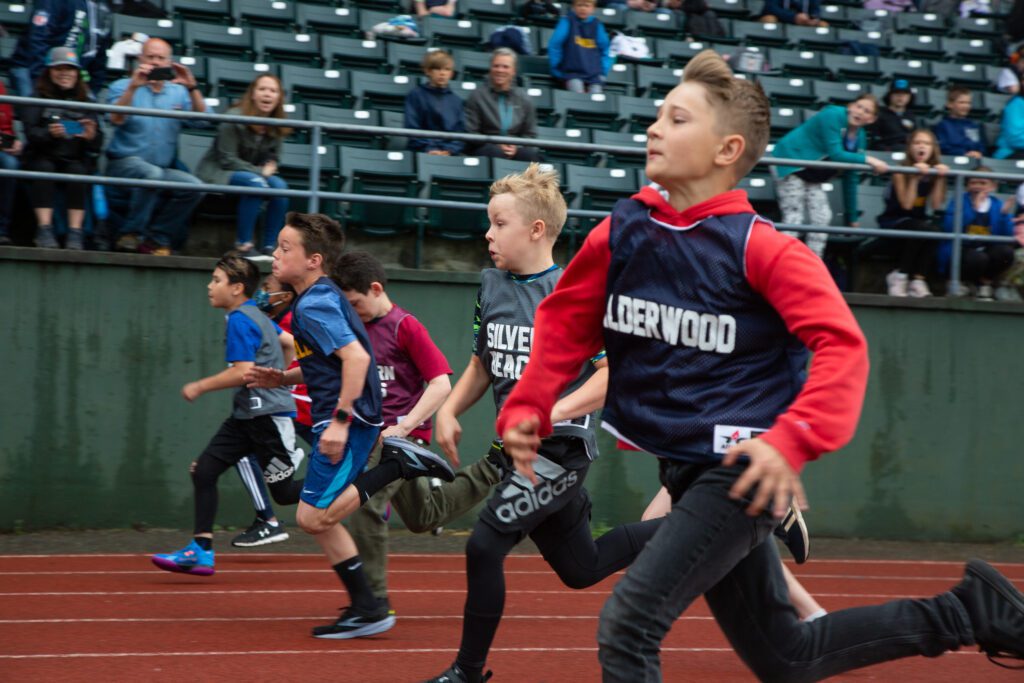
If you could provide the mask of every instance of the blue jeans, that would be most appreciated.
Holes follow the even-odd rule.
[[[800,620],[790,603],[777,549],[771,537],[776,521],[767,513],[752,518],[744,512],[751,499],[731,500],[727,492],[745,468],[699,465],[661,460],[661,478],[674,500],[672,511],[614,589],[601,614],[598,635],[599,653],[604,683],[648,683],[662,680],[659,657],[660,642],[676,620],[697,597],[704,595],[715,618],[739,656],[760,680],[796,682],[815,681],[853,669],[912,655],[936,656],[974,642],[968,613],[958,599],[948,592],[929,599],[899,600],[880,605],[840,610],[806,624]]]
[[[0,235],[9,235],[10,219],[13,208],[14,193],[17,181],[13,178],[0,178]],[[0,168],[7,170],[15,170],[19,168],[19,163],[18,158],[10,154],[0,152]]]
[[[161,191],[150,188],[137,188],[130,191],[130,203],[120,234],[134,234],[152,241],[161,246],[180,246],[186,241],[188,222],[193,210],[202,201],[203,193],[180,190]],[[171,168],[161,168],[136,156],[108,160],[107,175],[118,177],[193,183],[200,183],[199,179],[186,172]]]
[[[255,226],[264,198],[252,195],[239,196],[237,211],[237,229],[236,242],[240,244],[253,241]],[[289,199],[285,197],[273,197],[266,200],[268,204],[265,220],[263,246],[275,246],[278,232],[282,228],[289,205]],[[287,189],[287,183],[277,175],[266,177],[259,174],[245,171],[235,171],[229,180],[230,185],[279,189]]]
[[[11,67],[9,70],[9,81],[11,88],[14,92],[11,94],[23,97],[33,97],[34,87],[33,79],[30,74],[29,69],[22,67]]]

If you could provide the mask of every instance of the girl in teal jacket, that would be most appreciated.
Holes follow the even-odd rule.
[[[808,160],[827,160],[850,163],[868,163],[877,174],[886,172],[889,168],[885,162],[862,153],[866,146],[865,127],[874,122],[878,112],[878,101],[872,94],[866,94],[844,107],[830,105],[785,135],[776,145],[772,153],[775,157]],[[797,166],[778,166],[774,168],[778,198],[784,223],[821,225],[826,226],[832,222],[832,212],[822,184],[841,172],[825,169],[808,169]],[[858,226],[857,191],[860,173],[844,172],[844,198],[851,226]],[[821,258],[824,254],[828,233],[807,233],[806,244]]]

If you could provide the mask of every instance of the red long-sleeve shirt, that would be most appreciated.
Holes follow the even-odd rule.
[[[869,368],[866,341],[849,308],[821,260],[797,240],[776,231],[769,223],[755,222],[745,252],[746,281],[779,313],[789,331],[813,352],[808,378],[795,400],[760,438],[777,448],[797,472],[807,462],[845,445],[854,433],[863,402]],[[498,434],[530,417],[540,419],[542,437],[551,433],[550,410],[561,391],[577,374],[582,363],[604,347],[602,323],[611,253],[609,245],[610,219],[606,219],[592,231],[553,292],[538,307],[531,357],[523,376],[505,404],[497,420]],[[678,213],[654,188],[645,188],[633,197],[649,207],[652,219],[678,227],[692,226],[709,216],[754,212],[743,191],[726,192]],[[629,387],[609,386],[608,392],[629,392]]]

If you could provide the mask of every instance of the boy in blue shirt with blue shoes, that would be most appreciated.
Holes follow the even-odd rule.
[[[769,138],[770,103],[758,84],[735,78],[720,56],[707,49],[688,63],[681,84],[668,94],[648,132],[646,176],[666,190],[667,198],[647,187],[617,204],[610,217],[596,227],[536,314],[530,362],[502,408],[496,427],[519,473],[534,482],[540,440],[551,433],[550,409],[587,357],[604,347],[610,365],[602,425],[621,440],[658,458],[661,480],[673,500],[672,510],[615,587],[601,614],[597,636],[604,683],[662,681],[659,646],[676,619],[702,594],[737,654],[761,681],[816,681],[854,669],[913,655],[933,656],[975,644],[992,658],[1024,659],[1024,596],[999,572],[979,559],[968,562],[962,582],[936,597],[835,611],[811,622],[801,622],[790,604],[775,544],[766,541],[792,501],[807,506],[799,472],[806,463],[842,446],[853,436],[867,384],[868,360],[865,337],[824,265],[809,249],[755,214],[744,193],[733,189],[763,155]],[[808,349],[814,354],[804,380]]]

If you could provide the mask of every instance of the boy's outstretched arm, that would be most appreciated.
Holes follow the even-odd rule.
[[[530,358],[524,373],[506,402],[497,420],[497,430],[504,440],[506,453],[513,459],[521,473],[533,480],[532,464],[541,438],[551,433],[551,411],[560,393],[578,374],[582,363],[597,354],[603,346],[602,320],[608,269],[611,256],[609,246],[610,219],[605,219],[588,236],[582,248],[570,263],[555,289],[538,307],[534,325],[534,336]]]
[[[304,383],[301,367],[297,367],[284,371],[279,369],[253,365],[245,373],[243,380],[246,386],[250,388],[275,388],[283,386],[290,386]]]
[[[484,394],[492,382],[479,356],[473,355],[461,377],[459,378],[447,399],[437,412],[437,422],[435,432],[436,439],[443,452],[456,468],[460,466],[458,447],[462,432],[458,417],[475,404]]]
[[[783,515],[793,496],[800,507],[807,507],[799,473],[804,464],[844,445],[852,438],[860,415],[867,383],[869,366],[866,340],[853,315],[822,261],[801,243],[777,232],[768,225],[756,224],[752,229],[747,251],[747,276],[749,282],[781,316],[787,327],[813,354],[807,379],[794,401],[765,434],[730,448],[723,462],[729,466],[741,455],[749,456],[751,464],[730,492],[736,497],[742,496],[756,483],[760,483],[757,495],[748,510],[753,515],[770,505],[777,517]]]
[[[229,367],[219,373],[184,385],[181,391],[182,396],[189,401],[193,401],[204,393],[223,389],[240,387],[246,384],[245,375],[255,364],[250,361],[236,361]]]

